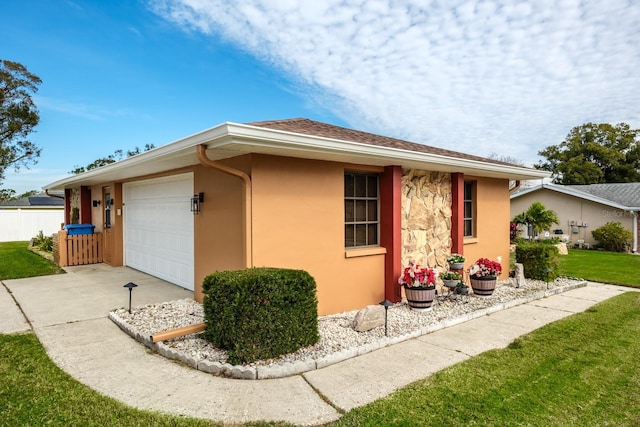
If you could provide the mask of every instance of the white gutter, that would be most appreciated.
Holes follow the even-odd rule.
[[[549,172],[512,165],[492,163],[486,161],[452,157],[443,155],[374,145],[317,136],[297,133],[254,126],[229,123],[229,129],[234,139],[233,143],[241,143],[234,138],[244,138],[248,140],[244,144],[263,147],[293,147],[300,151],[330,153],[356,156],[370,161],[374,159],[381,160],[387,165],[392,164],[406,166],[402,163],[412,162],[417,165],[427,163],[448,170],[452,167],[458,170],[465,170],[465,173],[471,174],[475,171],[482,174],[487,172],[496,173],[506,176],[511,175],[515,180],[519,176],[527,177],[522,179],[546,178],[550,176]]]
[[[632,231],[633,235],[632,252],[637,254],[638,250],[638,212],[640,211],[631,211],[632,219]]]

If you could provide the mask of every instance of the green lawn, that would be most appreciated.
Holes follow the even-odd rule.
[[[506,349],[490,351],[444,370],[424,380],[419,381],[389,396],[347,413],[335,426],[376,426],[381,425],[414,426],[631,426],[640,426],[640,293],[630,292],[604,302],[585,312],[551,324],[518,339]],[[406,361],[409,370],[412,363],[430,363],[427,359]]]
[[[602,303],[584,312],[546,326],[518,339],[506,349],[487,352],[406,387],[387,397],[347,413],[335,426],[423,425],[427,426],[514,426],[640,426],[640,293],[629,292]],[[173,417],[131,408],[100,394],[77,382],[52,363],[33,334],[0,336],[0,426],[27,425],[52,425],[187,426],[222,425],[201,420]],[[398,360],[394,363],[429,363],[429,360]],[[287,425],[256,423],[247,425]]]
[[[640,294],[630,292],[604,302],[584,312],[546,326],[518,339],[507,349],[487,352],[406,387],[387,397],[347,413],[335,426],[421,425],[438,426],[513,426],[640,426]],[[208,421],[170,416],[131,408],[92,390],[67,375],[50,360],[36,337],[32,334],[0,335],[0,426],[27,425],[52,425],[187,426],[222,425]],[[616,276],[615,282],[637,287],[640,256],[572,250],[568,256],[560,258],[562,274],[598,281]],[[42,274],[53,274],[58,270],[40,257],[29,252],[25,242],[0,243],[0,278],[27,277]],[[395,360],[396,363],[424,363],[430,360]],[[285,424],[255,423],[251,426]]]
[[[621,285],[640,288],[640,255],[589,250],[570,249],[568,256],[560,256],[560,274],[566,276],[582,278],[591,281]]]
[[[55,264],[36,254],[28,250],[28,246],[29,242],[0,242],[0,280],[22,278],[40,276],[63,273],[64,271]]]

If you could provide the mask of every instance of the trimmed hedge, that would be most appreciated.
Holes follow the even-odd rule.
[[[204,337],[216,346],[229,351],[229,362],[233,364],[248,363],[258,360],[272,358],[296,351],[303,347],[316,344],[319,339],[316,288],[315,280],[306,271],[272,268],[251,268],[251,269],[217,272],[205,277],[203,284],[204,297],[203,304],[206,327]]]
[[[533,242],[531,243],[522,243],[516,246],[516,262],[523,264],[525,277],[535,279],[552,281],[559,276],[559,249],[555,246]],[[551,270],[548,274],[545,271],[547,268]]]

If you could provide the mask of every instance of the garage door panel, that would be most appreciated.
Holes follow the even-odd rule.
[[[193,174],[183,174],[175,176],[125,184],[124,190],[125,204],[125,261],[127,265],[189,289],[194,290],[193,281],[193,215],[190,211],[190,199],[193,193]]]

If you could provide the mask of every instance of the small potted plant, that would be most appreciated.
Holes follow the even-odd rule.
[[[435,282],[438,276],[438,271],[434,269],[422,268],[413,260],[409,260],[409,266],[405,268],[403,273],[398,280],[398,283],[404,287],[407,301],[411,309],[417,311],[423,311],[431,308],[434,299],[436,294],[435,287]]]
[[[459,281],[456,285],[454,290],[455,292],[455,294],[462,295],[468,295],[469,287],[465,285],[466,284],[462,281]]]
[[[500,262],[490,260],[486,258],[480,258],[473,264],[468,273],[469,273],[471,285],[475,295],[488,296],[492,294],[496,286],[497,278],[503,270]]]
[[[440,277],[443,281],[444,286],[445,286],[449,288],[455,288],[457,285],[462,279],[462,275],[456,272],[451,271],[441,275]]]
[[[447,259],[448,265],[449,263],[450,270],[462,270],[464,267],[465,257],[459,254],[455,253],[450,255]]]

